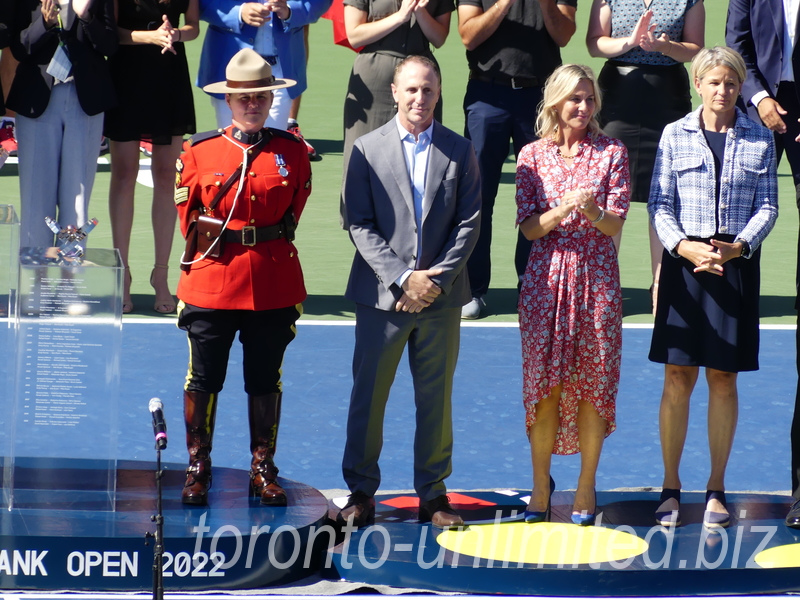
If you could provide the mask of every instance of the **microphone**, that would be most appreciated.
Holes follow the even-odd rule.
[[[167,430],[163,412],[163,402],[158,398],[152,398],[149,403],[149,409],[152,415],[153,423],[153,428],[157,449],[162,450],[166,449],[167,445]]]

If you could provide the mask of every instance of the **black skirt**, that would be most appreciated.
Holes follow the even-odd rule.
[[[122,45],[109,61],[119,104],[105,114],[104,133],[109,139],[120,142],[146,139],[157,145],[170,145],[173,138],[195,133],[196,129],[192,87],[183,43],[174,43],[176,54],[166,53],[162,55],[159,45]]]
[[[758,369],[759,333],[760,250],[756,250],[750,259],[736,258],[725,263],[723,275],[719,276],[707,272],[693,273],[694,265],[685,258],[675,258],[665,250],[663,254],[657,297],[657,309],[649,358],[653,362],[683,366],[701,366],[727,372],[753,371]],[[732,242],[733,236],[721,236],[717,239]]]
[[[610,60],[605,63],[598,79],[598,84],[603,96],[602,108],[598,119],[606,134],[623,142],[628,150],[631,181],[631,201],[647,203],[657,150],[661,135],[666,125],[683,117],[692,110],[691,98],[688,75],[683,64],[667,65],[636,65]]]

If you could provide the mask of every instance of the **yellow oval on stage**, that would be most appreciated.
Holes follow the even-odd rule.
[[[454,553],[514,564],[559,565],[576,565],[620,561],[643,554],[648,548],[648,544],[636,535],[621,530],[598,527],[585,527],[562,523],[541,523],[531,524],[514,522],[471,526],[462,531],[454,530],[445,531],[436,538],[439,544]]]
[[[800,567],[800,544],[788,544],[770,548],[758,553],[754,560],[761,568],[773,568]]]

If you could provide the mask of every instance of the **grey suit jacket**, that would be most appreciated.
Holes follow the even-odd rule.
[[[443,274],[433,278],[443,292],[425,311],[463,306],[471,299],[466,263],[476,243],[479,231],[481,199],[479,167],[471,142],[436,122],[433,129],[423,204],[421,255],[417,258],[417,238],[412,187],[395,118],[386,124],[356,141],[348,165],[343,194],[351,239],[356,250],[345,297],[357,303],[384,310],[392,310],[404,291],[394,282],[408,269],[443,268]]]

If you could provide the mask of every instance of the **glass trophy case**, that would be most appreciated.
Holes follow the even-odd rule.
[[[14,333],[14,311],[16,303],[16,291],[18,274],[19,220],[14,206],[0,204],[0,389],[3,393],[3,410],[0,410],[0,459],[4,467],[9,464],[11,455],[12,421],[14,385],[13,373],[15,364]],[[8,497],[2,499],[7,503]]]
[[[63,245],[59,248],[20,248],[19,255],[13,342],[9,346],[14,348],[13,403],[10,449],[3,473],[4,499],[8,508],[38,508],[64,510],[114,511],[115,501],[118,424],[117,417],[121,339],[122,265],[117,250],[80,247],[80,252],[65,253]]]
[[[17,283],[18,262],[16,258],[19,246],[19,220],[13,205],[0,205],[0,318],[8,318],[9,325],[13,324],[13,311],[16,300],[15,296]]]

